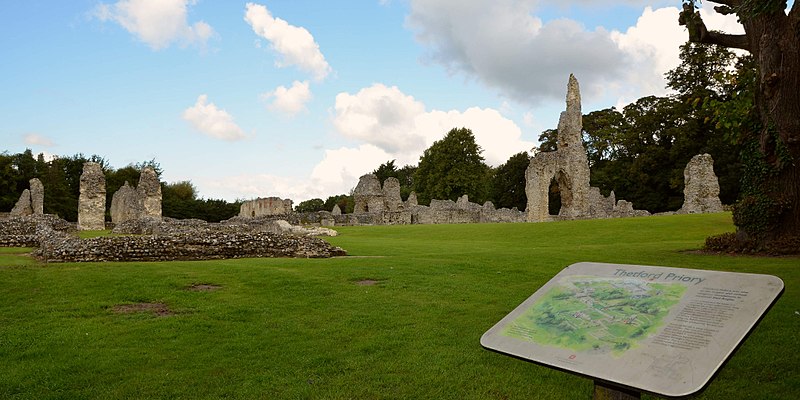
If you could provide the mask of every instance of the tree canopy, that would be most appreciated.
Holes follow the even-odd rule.
[[[455,200],[466,193],[471,201],[480,203],[487,200],[489,167],[485,164],[481,148],[475,141],[474,135],[470,129],[464,128],[454,128],[447,133],[444,138],[433,143],[422,155],[414,177],[414,187],[420,204],[429,204],[431,199],[446,199]]]

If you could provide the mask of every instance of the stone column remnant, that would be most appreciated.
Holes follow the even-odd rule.
[[[684,204],[678,213],[711,213],[723,211],[722,205],[719,196],[720,189],[718,179],[713,170],[713,158],[708,154],[701,154],[693,157],[687,165],[684,171]]]
[[[10,215],[15,216],[22,216],[29,215],[33,214],[33,210],[31,204],[31,195],[29,189],[25,189],[10,213]]]
[[[106,181],[100,164],[92,162],[85,162],[83,168],[83,172],[80,178],[80,191],[78,207],[78,230],[105,230]]]
[[[398,179],[394,177],[389,177],[384,181],[383,186],[383,193],[385,202],[385,206],[386,210],[391,211],[397,211],[402,207],[403,201],[402,203],[400,183]]]
[[[136,190],[142,202],[142,217],[147,217],[162,218],[162,195],[160,181],[154,169],[150,167],[147,167],[142,170]]]
[[[30,188],[30,192],[32,213],[35,215],[43,215],[44,193],[44,187],[40,180],[36,178],[32,178],[29,182]]]

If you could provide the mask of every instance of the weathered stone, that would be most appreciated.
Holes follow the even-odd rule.
[[[18,216],[33,215],[33,209],[31,205],[31,195],[29,189],[24,189],[16,204],[12,209],[10,213],[11,216]]]
[[[582,127],[581,101],[578,83],[574,75],[570,75],[566,100],[567,107],[560,117],[558,127],[557,151],[553,152],[543,152],[535,155],[526,171],[527,219],[530,223],[549,220],[548,201],[550,183],[554,178],[558,183],[561,195],[561,209],[558,215],[565,218],[581,218],[589,215],[589,179],[590,175],[587,156],[581,141]]]
[[[392,212],[397,211],[403,206],[403,204],[401,196],[400,183],[398,179],[394,177],[388,177],[383,184],[383,191],[385,210]]]
[[[105,227],[105,212],[106,196],[105,177],[100,164],[92,162],[85,162],[83,168],[83,172],[80,178],[80,191],[78,207],[78,230],[103,230]]]
[[[44,203],[44,187],[40,180],[36,178],[32,178],[29,182],[30,188],[30,192],[32,213],[35,215],[43,215],[44,213],[43,209]]]
[[[693,157],[687,165],[684,171],[684,203],[679,213],[711,213],[723,211],[722,205],[719,196],[720,189],[718,179],[713,170],[713,158],[708,154],[701,154]]]
[[[338,204],[335,204],[331,213],[335,216],[339,216],[342,215],[342,211]]]
[[[143,214],[142,205],[136,190],[130,186],[127,180],[121,188],[113,194],[110,210],[111,219],[114,224],[117,225],[130,220],[137,219]]]
[[[405,203],[407,208],[412,208],[418,206],[418,201],[416,193],[412,191],[409,195],[409,196]]]
[[[558,217],[562,219],[603,218],[626,215],[644,215],[647,211],[628,211],[626,206],[621,210],[617,210],[613,193],[607,197],[602,196],[598,188],[590,187],[590,172],[587,155],[581,140],[582,130],[581,100],[578,82],[573,75],[570,75],[566,99],[566,111],[562,112],[559,120],[557,142],[557,150],[552,152],[540,152],[533,157],[526,171],[527,221],[532,222],[546,221],[554,218],[549,215],[549,190],[551,182],[555,180],[559,187],[561,206]]]
[[[145,167],[141,172],[139,181],[136,190],[142,202],[142,216],[149,217],[161,218],[162,214],[162,200],[161,183],[154,169],[150,167]]]
[[[267,198],[260,198],[242,203],[240,210],[239,216],[253,218],[272,215],[282,215],[291,213],[293,210],[293,204],[292,200],[288,199],[285,200],[277,197],[269,197]]]
[[[384,211],[385,207],[384,202],[384,194],[379,180],[375,174],[368,174],[361,177],[353,193],[355,205],[354,208],[354,213],[373,213],[378,214]]]

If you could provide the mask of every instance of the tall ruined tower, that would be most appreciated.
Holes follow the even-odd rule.
[[[590,211],[589,191],[590,173],[586,151],[582,144],[582,118],[580,88],[577,79],[571,74],[568,82],[565,111],[561,113],[558,126],[557,143],[557,150],[553,152],[545,152],[536,154],[526,171],[527,219],[530,223],[549,220],[548,203],[550,181],[555,179],[559,187],[562,206],[558,216],[571,219],[588,216]]]

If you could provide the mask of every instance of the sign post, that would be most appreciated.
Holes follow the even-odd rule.
[[[776,276],[662,267],[593,263],[584,262],[571,265],[563,270],[484,334],[480,343],[487,349],[595,379],[594,399],[637,399],[641,391],[672,397],[688,396],[701,390],[782,293],[785,284]]]

